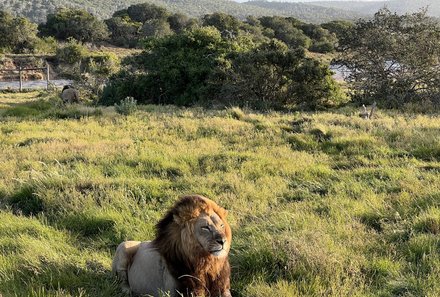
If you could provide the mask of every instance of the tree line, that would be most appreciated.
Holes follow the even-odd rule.
[[[216,13],[197,18],[192,18],[180,13],[173,13],[162,7],[147,3],[133,5],[118,11],[109,19],[101,21],[87,11],[79,9],[60,9],[47,17],[47,21],[37,26],[25,18],[14,17],[4,12],[0,12],[0,34],[7,37],[0,40],[0,50],[17,52],[36,52],[57,41],[67,42],[67,46],[57,52],[68,62],[70,53],[79,63],[84,59],[74,56],[81,53],[81,43],[112,44],[122,47],[135,47],[143,49],[141,53],[125,58],[119,71],[104,72],[110,76],[100,97],[100,103],[113,104],[131,96],[141,103],[192,105],[235,105],[256,108],[303,108],[316,109],[337,106],[349,100],[361,103],[378,102],[380,106],[396,108],[422,103],[432,106],[440,106],[440,76],[439,72],[440,44],[440,26],[437,20],[430,18],[424,10],[414,14],[398,15],[386,9],[379,10],[371,20],[360,19],[354,23],[343,21],[333,21],[319,25],[306,23],[294,18],[274,16],[238,18],[224,13]],[[344,95],[339,84],[334,81],[329,67],[313,57],[314,53],[336,53],[336,62],[349,70],[348,82],[349,98]]]

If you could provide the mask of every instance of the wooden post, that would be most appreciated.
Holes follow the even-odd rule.
[[[46,61],[46,79],[47,83],[46,90],[50,89],[49,88],[50,76],[50,70],[49,65]]]
[[[23,67],[19,66],[19,91],[22,92],[23,88],[22,73],[22,68]]]

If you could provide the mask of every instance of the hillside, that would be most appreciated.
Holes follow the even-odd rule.
[[[361,13],[346,10],[339,8],[325,7],[316,5],[300,3],[282,2],[254,1],[243,2],[243,4],[253,8],[253,7],[257,7],[277,11],[280,15],[284,15],[293,16],[307,22],[314,23],[321,23],[337,19],[350,20],[358,18],[366,15]]]
[[[285,297],[440,296],[440,236],[440,169],[439,116],[410,116],[395,112],[378,111],[376,118],[371,121],[359,119],[356,109],[309,113],[251,113],[235,108],[227,110],[207,110],[200,108],[178,108],[171,106],[140,106],[137,112],[128,116],[118,115],[114,109],[79,105],[65,106],[55,104],[57,94],[48,95],[33,93],[0,93],[0,250],[0,291],[3,297],[21,296],[40,297],[124,297],[110,271],[112,255],[121,240],[148,240],[154,237],[154,225],[172,203],[181,195],[195,193],[206,195],[228,209],[233,235],[231,254],[232,296],[251,297],[281,296]]]
[[[313,2],[313,4],[331,8],[346,10],[351,11],[355,11],[359,13],[368,14],[370,15],[373,14],[381,8],[385,7],[400,14],[416,12],[420,10],[421,8],[428,7],[428,13],[433,16],[440,17],[440,1],[436,0],[419,0],[415,1],[411,0],[393,0],[389,1],[378,1],[370,2],[348,1],[323,1]]]
[[[249,15],[259,16],[268,15],[284,15],[293,16],[305,21],[318,23],[332,19],[351,18],[351,13],[338,9],[331,9],[305,4],[300,4],[288,5],[287,9],[282,9],[276,5],[271,6],[259,2],[255,3],[241,4],[233,1],[225,0],[149,0],[148,2],[163,6],[174,12],[182,12],[193,17],[215,12],[223,12],[243,18]],[[35,0],[28,1],[13,0],[3,0],[0,6],[0,10],[7,10],[17,15],[25,16],[36,22],[44,22],[46,18],[47,13],[53,12],[57,7],[72,7],[83,8],[103,19],[108,18],[116,11],[127,7],[136,3],[147,2],[144,0],[127,0],[123,1],[115,0]]]

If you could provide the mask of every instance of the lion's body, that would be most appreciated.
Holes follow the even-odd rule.
[[[113,262],[113,270],[134,294],[147,294],[159,297],[161,292],[168,293],[172,296],[178,296],[178,292],[186,296],[195,296],[230,297],[230,268],[228,258],[228,254],[232,237],[230,228],[225,219],[226,211],[209,199],[199,196],[188,196],[182,198],[165,216],[156,226],[157,232],[156,238],[150,242],[143,242],[129,241],[121,243],[118,247]]]
[[[120,244],[116,252],[113,266],[113,270],[121,272],[120,278],[126,277],[131,291],[135,294],[147,294],[155,297],[159,297],[162,292],[170,292],[170,297],[174,297],[177,289],[177,283],[173,276],[169,272],[165,261],[156,248],[155,249],[150,241],[144,242],[128,241]]]

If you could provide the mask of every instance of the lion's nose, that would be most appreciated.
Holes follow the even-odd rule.
[[[222,245],[225,245],[223,244],[227,241],[226,240],[222,238],[218,238],[217,237],[216,242]]]

